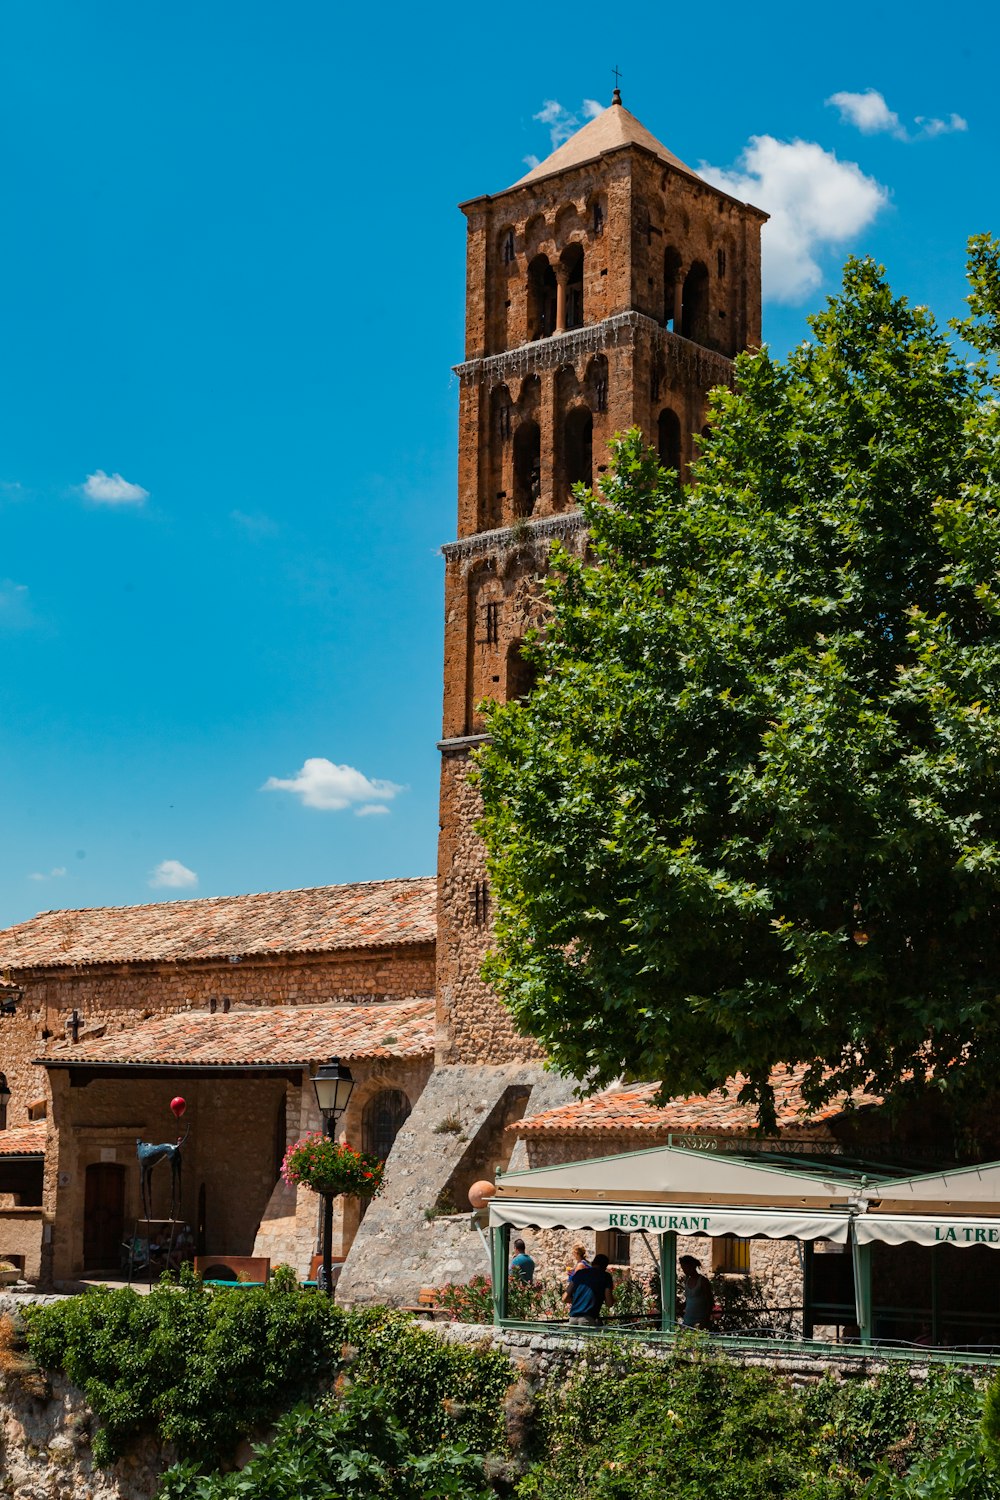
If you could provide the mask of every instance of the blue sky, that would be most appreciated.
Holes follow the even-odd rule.
[[[782,353],[801,336],[849,251],[870,251],[887,264],[895,287],[947,317],[961,311],[965,237],[997,229],[996,22],[893,1],[862,15],[837,5],[616,9],[582,0],[565,13],[469,6],[345,8],[319,3],[4,0],[0,15],[3,228],[0,259],[0,925],[49,907],[113,904],[433,872],[436,857],[442,570],[436,548],[455,533],[456,388],[449,367],[463,356],[464,223],[456,202],[509,185],[596,101],[607,103],[617,62],[625,104],[680,157],[777,212],[766,250],[765,337]]]

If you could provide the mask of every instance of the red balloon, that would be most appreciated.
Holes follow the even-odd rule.
[[[177,1096],[171,1100],[170,1107],[175,1116],[179,1119],[185,1112],[186,1108],[186,1102],[183,1097]]]

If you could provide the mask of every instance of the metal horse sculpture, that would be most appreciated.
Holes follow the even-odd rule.
[[[140,1167],[140,1180],[143,1211],[147,1221],[151,1219],[152,1197],[152,1175],[154,1167],[162,1160],[169,1159],[171,1167],[171,1220],[175,1219],[180,1199],[182,1176],[182,1166],[181,1149],[190,1134],[189,1130],[174,1143],[154,1144],[144,1142],[138,1137],[136,1141],[136,1152]]]

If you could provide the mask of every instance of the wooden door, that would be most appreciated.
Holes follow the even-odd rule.
[[[114,1163],[95,1163],[87,1166],[85,1181],[84,1234],[84,1269],[89,1270],[109,1270],[119,1268],[121,1263],[121,1249],[124,1234],[125,1166]]]

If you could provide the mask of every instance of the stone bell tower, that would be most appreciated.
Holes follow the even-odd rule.
[[[460,376],[458,539],[443,548],[446,561],[444,694],[438,883],[438,1063],[506,1063],[538,1057],[478,975],[491,932],[490,897],[482,848],[474,832],[478,800],[468,784],[469,751],[484,739],[479,701],[517,697],[531,690],[530,671],[519,655],[524,634],[541,616],[538,584],[554,536],[580,547],[585,541],[571,487],[600,483],[611,435],[638,425],[665,465],[685,474],[704,424],[707,391],[732,380],[732,356],[760,339],[760,231],[767,215],[708,184],[663,146],[622,104],[617,88],[611,105],[511,188],[461,205],[467,220],[466,352]]]

